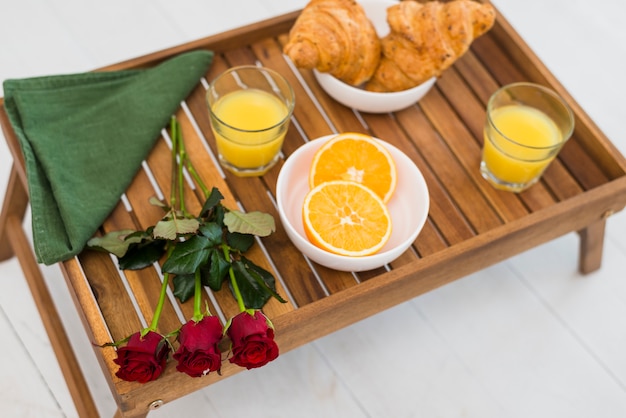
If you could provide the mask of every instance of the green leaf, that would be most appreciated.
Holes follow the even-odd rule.
[[[214,214],[212,217],[213,221],[217,223],[220,225],[225,227],[224,222],[224,214],[226,213],[226,209],[221,205],[219,205],[215,207]]]
[[[160,207],[167,211],[169,208],[167,205],[156,197],[153,196],[149,198],[149,203],[155,206]]]
[[[149,227],[146,231],[136,231],[126,236],[125,240],[129,241],[129,240],[137,242],[139,242],[144,239],[147,240],[152,240],[152,231],[153,227]],[[139,240],[136,239],[139,238]]]
[[[232,263],[235,278],[245,306],[251,309],[261,309],[272,295],[264,290],[258,283],[253,275],[257,274],[247,269],[246,268],[243,262],[238,260]],[[234,297],[237,298],[232,288],[232,284],[229,282],[230,287]]]
[[[201,225],[199,229],[200,233],[208,239],[211,245],[218,245],[222,243],[223,228],[215,222],[211,222]]]
[[[202,208],[200,215],[201,217],[205,217],[211,210],[217,206],[224,197],[219,190],[215,187],[213,187]]]
[[[175,240],[177,236],[176,233],[176,226],[174,220],[170,220],[166,221],[161,219],[155,226],[153,233],[154,238],[161,238],[169,240]]]
[[[256,274],[252,276],[256,279],[258,284],[262,287],[275,298],[282,303],[288,302],[282,298],[276,291],[275,280],[274,276],[269,272],[261,267],[257,265],[247,258],[242,256],[241,259],[247,270],[256,273]]]
[[[227,242],[229,246],[238,250],[243,253],[245,252],[254,244],[255,240],[254,236],[249,234],[243,234],[235,232],[229,232],[227,235]]]
[[[193,296],[195,291],[195,274],[191,274],[187,275],[177,275],[173,278],[172,282],[174,287],[173,294],[179,299],[181,303],[185,302]]]
[[[119,268],[123,270],[138,270],[152,265],[161,258],[165,250],[165,241],[161,240],[149,240],[136,244],[132,244],[124,256],[118,258]]]
[[[206,237],[199,235],[195,235],[185,241],[176,243],[175,247],[165,263],[161,266],[163,271],[175,274],[194,274],[197,269],[208,261],[209,252],[211,245],[209,241]]]
[[[251,234],[263,237],[269,235],[275,231],[275,222],[273,217],[266,213],[256,211],[245,213],[235,210],[225,213],[224,218],[224,223],[230,232],[237,232],[245,234]]]
[[[219,250],[213,249],[210,255],[210,265],[206,268],[201,268],[202,279],[203,285],[208,286],[213,290],[217,291],[221,289],[224,280],[228,274],[230,264],[224,257],[223,253]]]
[[[276,292],[275,283],[275,279],[272,274],[260,267],[244,257],[232,263],[235,279],[239,288],[245,306],[249,309],[261,309],[271,296],[283,303],[287,302]]]
[[[95,237],[90,239],[87,243],[88,246],[97,249],[109,252],[119,257],[123,257],[131,244],[137,243],[141,242],[143,236],[130,236],[137,231],[131,230],[121,230],[107,233],[107,234],[101,237]]]
[[[179,234],[182,235],[196,233],[200,225],[197,219],[181,218],[183,219],[173,218],[172,219],[159,221],[154,228],[153,232],[154,238],[161,238],[169,240],[175,240]]]

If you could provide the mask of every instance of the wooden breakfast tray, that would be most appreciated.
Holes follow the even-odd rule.
[[[217,54],[205,81],[238,64],[260,64],[278,71],[291,82],[297,97],[294,119],[282,149],[286,158],[309,139],[339,132],[358,131],[382,138],[403,150],[419,167],[427,182],[431,196],[429,219],[412,248],[386,268],[355,274],[331,270],[307,261],[288,239],[279,219],[274,200],[276,181],[283,160],[263,178],[237,178],[228,173],[223,175],[212,157],[216,152],[204,97],[206,83],[199,84],[176,115],[182,125],[188,153],[207,187],[216,186],[226,197],[226,206],[269,212],[277,221],[277,231],[251,250],[249,258],[273,271],[279,280],[279,292],[291,301],[285,305],[271,300],[263,311],[273,320],[282,353],[445,284],[574,230],[581,234],[580,271],[585,274],[600,267],[605,218],[626,205],[626,161],[503,18],[500,14],[493,29],[473,43],[471,50],[441,76],[433,89],[415,106],[393,114],[360,114],[337,103],[321,90],[310,71],[298,71],[282,56],[281,47],[298,13],[296,12],[101,69],[112,70],[148,67],[181,52],[197,49],[211,49]],[[519,195],[495,190],[480,175],[479,166],[486,101],[499,86],[517,81],[531,81],[551,87],[567,100],[576,114],[576,132],[538,184]],[[110,256],[87,250],[61,266],[90,337],[98,344],[121,339],[139,330],[151,320],[161,284],[159,273],[154,269],[120,272]],[[144,385],[122,381],[115,377],[114,348],[94,348],[119,406],[118,416],[142,416],[162,402],[168,402],[242,370],[224,363],[223,374],[193,379],[169,366],[159,380]],[[103,226],[103,231],[131,228],[144,229],[161,218],[163,211],[147,203],[156,193],[151,176],[165,196],[169,196],[170,155],[166,140],[160,140],[126,194],[127,204],[120,203]],[[0,118],[15,161],[0,225],[0,238],[10,237],[13,249],[1,248],[0,256],[20,255],[26,243],[13,231],[13,214],[21,221],[26,204],[24,164],[3,108]],[[165,333],[172,330],[192,316],[192,301],[181,305],[172,299],[165,307],[160,325]],[[237,313],[237,306],[227,290],[206,297],[211,311],[225,319]],[[82,386],[80,372],[69,370],[68,385],[81,412],[89,411],[88,394]],[[64,371],[73,368],[63,341],[51,336]],[[38,276],[33,258],[22,254],[21,259],[26,276]],[[201,204],[200,196],[189,192],[188,208],[194,214]]]

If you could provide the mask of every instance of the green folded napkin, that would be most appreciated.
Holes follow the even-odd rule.
[[[18,138],[25,158],[32,216],[33,239],[38,263],[52,264],[69,258],[79,253],[116,205],[173,114],[206,72],[212,61],[213,55],[211,51],[194,51],[176,56],[150,69],[106,72],[95,72],[14,80],[7,80],[3,83],[7,113]]]

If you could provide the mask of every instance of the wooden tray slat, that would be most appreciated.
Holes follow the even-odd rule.
[[[86,250],[78,258],[105,323],[113,341],[120,340],[143,328],[142,324],[121,279],[119,270],[107,254]],[[99,318],[89,316],[89,320],[98,322]],[[117,315],[122,311],[125,315]],[[104,343],[109,341],[97,342]]]

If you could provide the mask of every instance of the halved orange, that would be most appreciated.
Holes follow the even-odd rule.
[[[334,180],[320,184],[309,191],[305,198],[303,206],[303,222],[306,235],[313,244],[332,253],[349,256],[364,256],[378,252],[390,238],[392,229],[392,223],[390,214],[385,204],[379,196],[367,187],[352,181]]]
[[[376,138],[360,133],[348,132],[336,135],[325,143],[316,153],[312,162],[309,174],[309,184],[311,189],[327,181],[334,180],[348,180],[363,184],[371,189],[382,198],[385,203],[389,201],[396,186],[397,176],[395,163],[390,153]]]

